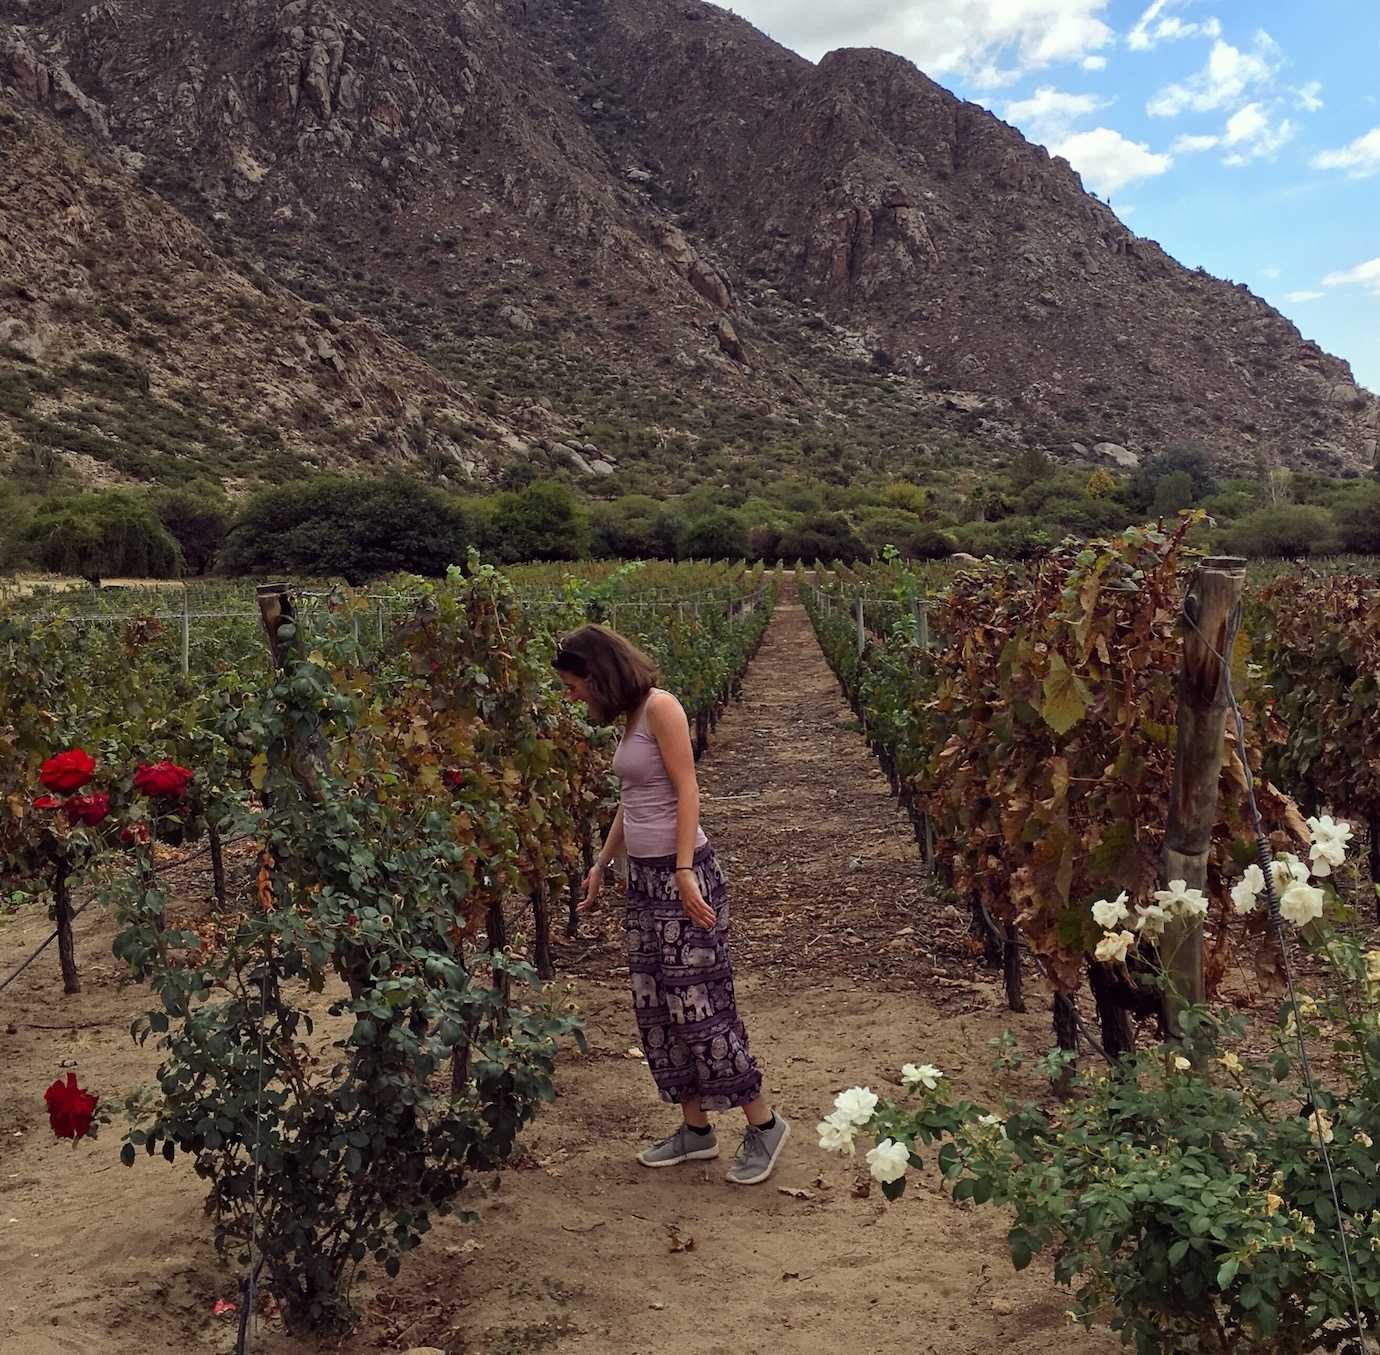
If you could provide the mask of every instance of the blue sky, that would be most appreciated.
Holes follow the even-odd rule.
[[[1075,165],[1089,190],[1109,200],[1131,229],[1156,240],[1180,261],[1250,287],[1294,321],[1305,336],[1350,362],[1360,383],[1380,391],[1380,0],[733,0],[732,10],[813,61],[837,46],[875,46],[901,53],[958,95],[981,103]]]

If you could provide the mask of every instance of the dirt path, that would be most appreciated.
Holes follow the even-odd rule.
[[[964,1355],[1018,1346],[1029,1355],[1098,1355],[1120,1347],[1069,1325],[1048,1271],[1010,1272],[1001,1217],[954,1205],[928,1179],[896,1205],[852,1193],[858,1166],[818,1151],[813,1127],[840,1088],[858,1081],[886,1085],[904,1060],[933,1061],[971,1092],[991,1088],[986,1042],[1011,1025],[1031,1050],[1048,1044],[1048,1016],[1008,1017],[997,984],[975,978],[963,918],[925,894],[912,840],[839,696],[800,607],[786,604],[778,613],[737,705],[725,715],[701,769],[705,822],[731,877],[740,1002],[774,1102],[796,1126],[777,1175],[761,1188],[731,1189],[721,1177],[738,1135],[732,1118],[721,1120],[724,1161],[649,1173],[632,1160],[641,1143],[674,1127],[638,1058],[614,907],[596,934],[559,947],[557,961],[588,1021],[591,1052],[562,1064],[557,1104],[528,1133],[519,1169],[477,1183],[471,1203],[483,1220],[476,1228],[443,1221],[394,1286],[361,1292],[367,1319],[341,1352],[366,1355],[431,1345],[451,1355],[735,1354],[757,1349],[804,1355],[832,1350]],[[124,1026],[141,996],[115,979],[103,921],[88,917],[79,930],[89,976],[88,993],[60,1008],[44,961],[0,999],[0,1022],[14,1026],[0,1044],[0,1355],[47,1355],[98,1348],[106,1355],[198,1355],[232,1348],[230,1323],[208,1316],[215,1297],[233,1294],[233,1276],[213,1260],[193,1174],[142,1161],[129,1173],[114,1163],[111,1144],[85,1145],[75,1155],[50,1140],[33,1098],[66,1057],[76,1058],[84,1081],[121,1088],[146,1077],[153,1059],[130,1045]],[[0,974],[42,928],[33,918],[0,927]],[[283,1355],[304,1347],[265,1329],[255,1351]],[[672,1229],[694,1248],[672,1251]]]

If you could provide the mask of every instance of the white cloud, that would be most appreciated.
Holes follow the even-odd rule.
[[[1075,123],[1106,106],[1106,101],[1095,95],[1069,93],[1050,86],[1041,86],[1028,98],[1006,103],[1001,116],[1018,126],[1032,139],[1047,145],[1068,136]]]
[[[1171,152],[1175,154],[1194,153],[1199,153],[1214,149],[1220,144],[1221,138],[1214,135],[1181,135],[1172,143]]]
[[[1303,303],[1320,299],[1324,294],[1318,291],[1308,290],[1290,291],[1285,294],[1285,300],[1294,303]]]
[[[1283,146],[1293,139],[1295,128],[1289,119],[1285,119],[1273,128],[1267,122],[1259,128],[1252,127],[1249,133],[1234,143],[1240,146],[1238,150],[1224,157],[1222,162],[1229,167],[1241,167],[1257,160],[1273,160]]]
[[[1225,140],[1227,145],[1238,145],[1256,140],[1269,125],[1269,119],[1260,103],[1254,102],[1244,106],[1229,118],[1225,130]]]
[[[987,75],[986,88],[1002,83],[989,78],[1012,69],[1020,74],[1059,63],[1076,61],[1111,44],[1115,34],[1102,17],[1111,0],[851,0],[846,6],[831,0],[730,0],[733,11],[813,60],[836,47],[876,46],[905,55],[932,76],[958,74],[968,78]]]
[[[1245,52],[1219,39],[1214,45],[1204,68],[1183,82],[1167,85],[1150,98],[1146,106],[1146,112],[1155,117],[1175,117],[1186,111],[1206,112],[1233,105],[1255,86],[1268,84],[1276,73],[1278,48],[1268,34],[1261,32],[1256,35],[1254,52]]]
[[[1085,71],[1096,72],[1104,70],[1107,65],[1107,57],[1096,55],[1091,55],[1083,58],[1081,65]]]
[[[1324,107],[1324,103],[1320,96],[1322,85],[1320,81],[1313,80],[1293,90],[1295,97],[1295,105],[1299,110],[1311,113],[1319,111]]]
[[[984,90],[994,90],[1008,87],[1021,79],[1024,73],[1020,68],[999,68],[994,63],[989,63],[970,74],[969,79],[978,88]]]
[[[1353,285],[1369,286],[1376,294],[1380,296],[1380,256],[1348,270],[1334,272],[1327,275],[1321,280],[1324,288]]]
[[[1219,38],[1222,31],[1221,22],[1214,16],[1200,23],[1184,21],[1173,15],[1162,17],[1167,9],[1176,7],[1178,0],[1153,0],[1127,35],[1127,44],[1132,50],[1147,51],[1162,42],[1175,41],[1196,37]]]
[[[1310,162],[1313,168],[1329,170],[1345,170],[1351,179],[1363,179],[1380,172],[1380,125],[1353,140],[1345,147],[1318,153]]]
[[[1091,190],[1108,197],[1127,185],[1162,174],[1173,165],[1172,155],[1152,152],[1144,143],[1133,142],[1111,129],[1100,127],[1092,130],[1073,134],[1051,149],[1052,153],[1063,157],[1080,173]]]
[[[1282,270],[1276,266],[1269,266],[1262,270],[1263,275],[1268,279],[1275,280],[1281,276]]]
[[[1270,114],[1260,102],[1252,102],[1242,107],[1227,120],[1223,139],[1226,146],[1238,148],[1223,160],[1228,166],[1239,167],[1258,159],[1271,159],[1293,138],[1295,128],[1287,117],[1272,127]]]

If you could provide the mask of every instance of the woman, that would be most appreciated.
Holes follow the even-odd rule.
[[[684,1120],[675,1132],[640,1152],[638,1162],[653,1169],[718,1157],[718,1144],[707,1113],[741,1107],[749,1123],[727,1180],[748,1186],[768,1179],[791,1127],[761,1096],[762,1078],[736,1008],[727,942],[728,900],[724,876],[699,823],[699,796],[687,716],[675,696],[654,686],[657,671],[651,660],[625,638],[607,627],[588,625],[562,640],[553,663],[568,696],[584,702],[595,720],[606,724],[625,716],[625,729],[612,763],[622,787],[620,806],[597,860],[585,880],[579,912],[595,910],[610,861],[625,848],[628,855],[628,893],[625,925],[635,1011],[643,1052],[663,1100],[680,1104]]]

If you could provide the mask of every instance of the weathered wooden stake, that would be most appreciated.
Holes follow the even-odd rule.
[[[926,652],[930,646],[928,607],[927,601],[923,599],[916,599],[913,603],[913,608],[917,647]]]
[[[255,591],[274,670],[281,673],[291,655],[301,652],[300,623],[290,591],[286,585],[260,585]],[[320,768],[325,764],[323,741],[318,736],[303,741],[288,737],[286,752],[291,773],[306,797],[319,805],[324,799],[319,780]],[[293,626],[293,639],[286,639],[280,633],[285,626]],[[269,749],[269,757],[273,758],[274,750]]]
[[[1245,561],[1231,556],[1204,559],[1185,602],[1184,651],[1179,683],[1176,757],[1161,875],[1164,883],[1182,879],[1189,888],[1206,889],[1207,862],[1216,815],[1228,706],[1224,669],[1228,674],[1231,656],[1226,650],[1240,609],[1245,580]],[[1204,999],[1202,919],[1173,922],[1165,928],[1161,952],[1169,981],[1165,1002],[1166,1023],[1172,1037],[1182,1036],[1178,1016],[1185,1006],[1200,1004]]]
[[[184,583],[182,616],[181,621],[181,666],[183,675],[187,676],[190,672],[190,606],[188,589]]]
[[[1007,923],[1005,927],[1005,936],[1003,952],[1005,986],[1009,1011],[1023,1014],[1026,1010],[1023,994],[1019,932],[1013,923]]]
[[[222,841],[218,826],[208,821],[207,830],[209,854],[213,873],[213,892],[218,911],[223,911],[227,905],[227,896]]]
[[[53,884],[55,905],[55,917],[60,964],[65,994],[72,995],[82,991],[75,960],[71,902],[68,885],[71,866],[65,857],[58,862]]]
[[[861,594],[855,597],[853,610],[856,629],[856,637],[857,653],[863,654],[866,644],[866,636],[864,620],[864,606]]]
[[[1380,920],[1380,809],[1373,809],[1369,817],[1368,825],[1369,833],[1369,869],[1376,900],[1376,909],[1377,919]]]
[[[555,969],[551,953],[550,940],[551,913],[549,900],[544,887],[532,892],[531,899],[533,910],[535,932],[534,945],[534,966],[541,980],[549,980],[555,977]]]

